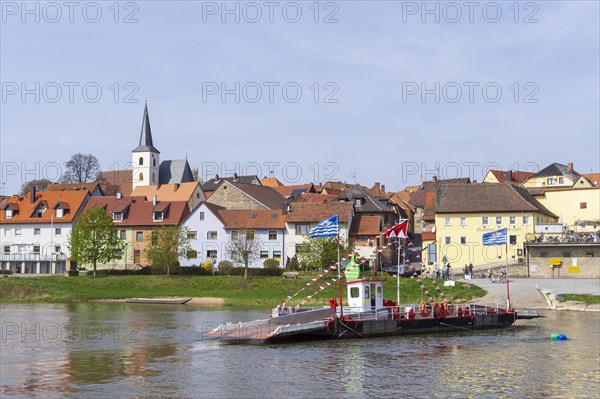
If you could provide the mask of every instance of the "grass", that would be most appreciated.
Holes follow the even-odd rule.
[[[600,296],[598,295],[584,294],[563,294],[561,299],[559,300],[560,302],[573,301],[582,302],[589,305],[590,304],[596,304],[600,303]]]
[[[92,278],[88,276],[71,277],[55,276],[32,278],[18,278],[12,277],[0,278],[0,302],[61,302],[84,301],[98,299],[118,299],[136,297],[217,297],[225,299],[225,306],[236,307],[251,307],[255,308],[270,307],[281,302],[311,281],[307,278],[287,279],[279,277],[252,277],[247,280],[235,276],[143,276],[117,276]],[[485,295],[486,291],[474,285],[457,282],[455,287],[443,288],[445,294],[451,301],[464,302]],[[417,280],[405,278],[401,282],[402,303],[414,303],[419,301],[422,295]],[[337,284],[332,284],[313,299],[305,303],[305,306],[318,306],[327,304],[327,300],[337,295]],[[384,299],[396,300],[396,279],[388,276],[384,286]],[[318,287],[314,283],[288,303],[297,304],[305,297],[314,293]],[[429,292],[436,293],[430,282],[426,282]]]

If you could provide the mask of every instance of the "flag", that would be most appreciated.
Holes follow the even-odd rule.
[[[316,224],[309,232],[311,238],[317,238],[334,237],[338,236],[339,232],[339,219],[337,215],[336,215],[326,219],[325,219]]]
[[[348,264],[345,269],[345,274],[347,281],[348,282],[353,281],[358,279],[360,273],[360,269],[359,264],[356,263],[354,259],[354,255],[351,255],[351,260]]]
[[[407,233],[408,221],[406,220],[402,222],[385,231],[383,235],[384,239],[391,238],[405,238],[407,237]]]
[[[486,246],[498,245],[502,245],[507,243],[507,227],[493,232],[482,234],[483,245]]]

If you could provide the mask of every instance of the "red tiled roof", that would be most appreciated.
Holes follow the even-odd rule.
[[[294,202],[317,202],[324,203],[329,202],[336,199],[337,195],[320,194],[310,193],[301,193],[301,194],[295,197]]]
[[[8,198],[0,214],[1,224],[30,223],[49,223],[53,220],[56,223],[70,223],[89,195],[89,191],[85,191],[51,191],[37,192],[34,203],[30,202],[30,192],[25,196],[13,196]],[[69,209],[65,209],[62,217],[57,217],[55,207],[60,202],[66,202],[70,204]],[[43,203],[47,208],[41,217],[34,217],[36,208]],[[6,219],[6,208],[8,205],[17,210],[10,219]]]
[[[270,178],[265,177],[259,181],[264,186],[273,187],[280,187],[285,185],[276,178],[272,177]]]
[[[86,206],[85,210],[95,207],[104,208],[109,215],[115,212],[120,212],[127,211],[123,216],[123,220],[114,224],[124,226],[164,225],[178,225],[189,213],[186,201],[176,201],[168,202],[169,208],[162,221],[153,221],[153,211],[155,207],[152,201],[148,201],[141,197],[122,197],[120,200],[115,197],[102,197],[91,197]]]
[[[305,202],[293,202],[290,204],[291,208],[287,215],[287,221],[292,223],[301,222],[317,222],[338,214],[340,222],[345,222],[349,220],[352,212],[352,203],[348,202],[333,202],[327,203]]]
[[[431,232],[423,231],[421,235],[422,241],[435,241],[436,239],[436,234],[435,232]]]
[[[271,187],[281,195],[285,197],[289,197],[293,195],[295,191],[298,192],[314,193],[316,192],[313,184],[306,184],[302,185],[295,185],[287,186]]]
[[[133,178],[132,170],[118,170],[114,171],[104,171],[99,174],[98,182],[105,196],[113,196],[120,192],[124,196],[130,196],[132,192]]]
[[[520,185],[528,179],[534,174],[533,172],[519,171],[509,171],[493,170],[489,170],[496,178],[500,182],[508,182],[515,185]]]
[[[219,213],[224,223],[224,228],[239,229],[285,229],[285,216],[281,210],[229,210],[221,209]]]
[[[91,183],[86,183],[64,184],[49,184],[44,191],[77,191],[81,190],[93,192],[100,184],[97,182],[89,182]]]
[[[369,216],[361,215],[353,218],[350,231],[350,235],[371,236],[378,235],[381,231],[381,218],[378,216]]]
[[[600,183],[600,173],[591,173],[587,174],[583,174],[583,176],[587,178],[594,186],[598,186]]]
[[[131,192],[131,196],[142,196],[147,198],[147,200],[153,200],[155,194],[158,201],[189,201],[197,189],[201,190],[199,182],[195,181],[194,182],[190,182],[171,184],[165,184],[153,186],[138,186]]]

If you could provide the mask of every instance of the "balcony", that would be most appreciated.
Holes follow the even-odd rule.
[[[0,254],[0,261],[5,262],[34,262],[65,261],[68,257],[63,253],[58,253],[47,255],[38,254],[32,253],[15,253],[11,254]]]

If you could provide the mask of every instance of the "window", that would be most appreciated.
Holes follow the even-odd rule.
[[[144,179],[143,173],[140,173],[139,176],[139,182],[142,182]]]
[[[517,243],[517,235],[510,235],[509,238],[509,244],[512,245],[516,245]]]
[[[502,218],[503,217],[499,216],[497,217],[496,218],[496,225],[501,225],[502,223]]]
[[[13,210],[11,209],[6,209],[5,213],[5,217],[8,219],[12,218],[13,214]]]
[[[269,230],[268,235],[268,239],[271,240],[277,240],[277,231],[275,230]]]
[[[364,201],[360,198],[358,198],[354,200],[354,202],[355,206],[360,207],[362,206],[363,202]]]
[[[203,212],[199,212],[199,220],[201,221],[205,220],[205,213]]]
[[[41,232],[41,229],[37,227],[35,228],[34,229],[34,236],[40,236]]]
[[[239,237],[239,231],[235,230],[232,230],[231,233],[231,239],[233,240],[237,240]]]
[[[161,211],[153,211],[153,221],[162,221],[164,216],[163,212]]]
[[[153,167],[156,167],[156,158],[153,157]]]
[[[139,157],[138,164],[139,166],[143,166],[144,162],[143,161],[143,157]]]
[[[126,230],[120,230],[120,239],[125,240],[126,238]]]
[[[122,212],[114,212],[113,211],[112,216],[113,221],[121,221],[123,220],[123,216]]]
[[[482,219],[482,225],[488,225],[489,221],[489,220],[487,216],[483,216]]]
[[[445,244],[451,244],[451,238],[450,236],[446,236],[445,239]]]
[[[460,243],[463,245],[467,244],[467,237],[465,236],[461,236],[460,239]]]
[[[21,236],[21,228],[15,228],[15,236]]]
[[[152,183],[155,183],[156,181],[155,174],[153,171],[152,176]]]
[[[431,243],[433,244],[429,244],[427,248],[427,255],[429,263],[434,264],[432,263],[437,261],[437,244],[435,243]]]
[[[254,230],[247,230],[246,233],[246,239],[249,240],[253,240],[255,238],[255,234]]]
[[[302,248],[302,246],[298,244],[295,246],[295,250],[297,254],[298,253],[301,252]]]
[[[299,235],[305,235],[309,234],[310,226],[309,224],[296,224],[295,228],[296,230],[296,234]]]
[[[463,226],[467,225],[467,222],[465,217],[461,217],[460,220],[460,225]]]
[[[529,223],[529,218],[528,216],[524,216],[523,215],[522,220],[523,225],[528,225]]]
[[[251,213],[251,218],[254,219],[256,219],[257,215],[258,214],[254,213],[252,215]]]
[[[551,185],[555,184],[555,178],[553,177],[549,177],[546,179],[546,183],[549,185]]]
[[[510,216],[509,219],[509,224],[511,225],[515,225],[516,223],[516,217],[514,216]]]
[[[260,253],[260,259],[267,259],[269,256],[269,251],[267,250],[261,250]]]
[[[207,239],[211,240],[215,240],[218,239],[218,235],[217,231],[208,231],[207,234]]]
[[[586,252],[586,255],[584,256],[589,257],[594,257],[594,253],[592,252]]]
[[[11,251],[11,246],[9,245],[5,245],[4,248],[4,252],[5,254],[9,254]]]
[[[587,207],[587,202],[580,202],[580,209],[586,209]]]
[[[4,231],[4,236],[6,237],[10,237],[11,235],[11,229],[9,228],[5,228]]]
[[[276,259],[281,259],[281,251],[273,251],[273,258]]]
[[[60,253],[61,251],[61,246],[59,245],[55,245],[54,250],[55,253]]]
[[[209,258],[217,258],[217,250],[207,250],[206,253],[206,257]]]
[[[136,241],[138,242],[142,242],[143,240],[143,232],[141,231],[137,231],[136,234]]]
[[[571,252],[563,252],[562,255],[563,258],[570,258],[572,256]]]
[[[188,239],[192,240],[196,240],[197,238],[197,232],[195,231],[188,231],[187,236]]]
[[[445,218],[445,226],[451,226],[451,218]]]
[[[37,218],[41,218],[43,215],[45,211],[45,208],[41,208],[36,210],[36,216]]]
[[[359,287],[351,287],[350,292],[351,299],[352,298],[358,298],[359,296]]]
[[[60,227],[56,227],[55,230],[55,235],[57,236],[61,236],[62,232],[62,228]]]
[[[562,176],[558,178],[558,183],[560,184],[564,184],[564,176],[563,178]]]
[[[187,252],[187,257],[190,259],[197,259],[198,255],[198,251],[194,249],[188,249]]]
[[[157,245],[158,243],[158,232],[156,231],[152,231],[151,234],[151,241],[152,245]]]
[[[40,252],[40,245],[34,245],[33,249],[33,253],[35,254],[39,254]]]
[[[63,217],[64,214],[64,210],[61,208],[57,208],[56,211],[56,217],[59,218]]]

